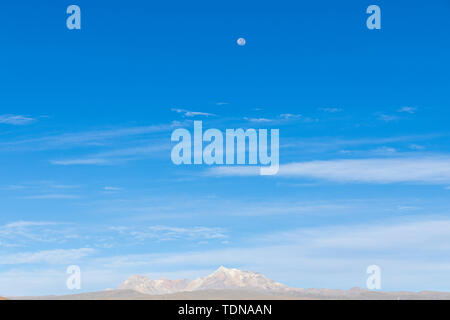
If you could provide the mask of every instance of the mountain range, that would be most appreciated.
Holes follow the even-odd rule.
[[[284,293],[294,289],[269,279],[262,274],[250,271],[243,271],[236,269],[229,269],[222,266],[214,272],[207,276],[190,281],[186,279],[180,280],[166,280],[168,279],[153,280],[145,276],[140,276],[136,275],[132,276],[124,282],[117,288],[121,290],[127,289],[136,291],[143,294],[168,294],[186,291],[188,292],[206,290],[230,290],[243,289],[253,291],[260,291],[270,293]]]
[[[411,292],[407,291],[387,292],[364,289],[356,287],[349,290],[308,288],[309,289],[293,288],[267,278],[260,273],[226,268],[222,266],[209,275],[191,281],[187,279],[175,280],[169,280],[164,278],[157,280],[153,280],[146,276],[138,275],[131,276],[115,289],[109,289],[101,291],[58,296],[22,297],[8,297],[8,299],[37,299],[60,300],[109,300],[113,299],[120,300],[205,300],[209,299],[220,300],[249,300],[310,299],[321,300],[325,299],[378,300],[413,300],[434,299],[450,300],[450,293],[431,291]]]

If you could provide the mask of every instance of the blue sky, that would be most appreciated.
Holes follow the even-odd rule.
[[[0,295],[17,295],[70,293],[65,286],[67,265],[81,266],[83,292],[117,286],[132,273],[174,278],[203,276],[221,265],[257,271],[290,286],[340,288],[365,287],[367,265],[378,264],[382,271],[383,290],[450,290],[450,149],[449,144],[450,70],[449,59],[450,4],[445,0],[436,0],[432,4],[416,1],[317,1],[308,4],[297,1],[158,2],[79,1],[75,3],[42,1],[3,4],[0,13],[0,70]],[[202,120],[204,128],[263,128],[280,130],[280,170],[277,176],[260,177],[247,167],[175,166],[170,160],[172,130],[181,127],[192,130],[194,120]],[[81,6],[82,30],[68,30],[65,25],[66,9],[71,3]],[[382,30],[367,30],[365,9],[372,4],[381,6]],[[239,36],[247,40],[245,47],[235,44]]]

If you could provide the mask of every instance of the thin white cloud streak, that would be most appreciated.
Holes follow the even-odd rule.
[[[279,120],[277,119],[260,118],[250,118],[244,117],[244,120],[251,122],[260,123],[268,123],[273,122]]]
[[[209,169],[204,172],[204,175],[209,176],[259,176],[260,174],[260,168],[255,166],[216,166],[218,167],[213,167]],[[280,174],[279,172],[278,175]]]
[[[325,108],[319,108],[319,110],[324,112],[333,113],[341,112],[342,110],[341,108],[331,107],[327,107]]]
[[[28,116],[18,115],[7,114],[5,115],[0,115],[0,124],[20,125],[27,125],[37,120]]]
[[[263,200],[238,199],[225,199],[218,197],[192,199],[188,197],[180,197],[179,201],[175,203],[169,199],[161,198],[156,202],[148,202],[137,199],[128,202],[120,201],[100,202],[98,213],[118,214],[126,213],[135,221],[149,221],[153,222],[157,219],[174,219],[180,221],[186,219],[186,212],[190,212],[189,217],[201,219],[210,216],[212,212],[219,219],[223,218],[227,219],[232,216],[237,217],[251,217],[276,215],[280,216],[285,215],[299,215],[330,216],[354,214],[358,216],[362,210],[369,215],[387,212],[397,211],[398,206],[407,206],[411,200],[400,201],[385,198],[379,199],[359,198],[312,201],[294,199],[286,197],[273,199],[269,197]]]
[[[19,221],[10,223],[0,226],[0,245],[4,247],[10,247],[19,246],[25,242],[32,241],[44,241],[49,238],[38,233],[47,227],[54,225],[54,223],[49,222]]]
[[[25,221],[21,220],[19,221],[13,222],[0,227],[0,233],[1,231],[1,230],[13,228],[18,228],[32,226],[55,225],[54,224],[56,223],[50,222],[44,222],[36,221],[38,222],[32,221]]]
[[[17,221],[0,226],[0,245],[6,248],[27,246],[31,244],[42,243],[64,243],[70,240],[78,239],[78,231],[72,227],[62,223],[39,221]]]
[[[183,239],[186,240],[209,240],[226,238],[225,230],[221,228],[214,228],[198,226],[189,228],[175,227],[156,225],[158,226],[140,227],[110,227],[110,230],[118,232],[122,236],[130,237],[138,241],[154,240],[159,241],[170,241]]]
[[[42,194],[40,195],[36,195],[21,197],[23,199],[65,199],[75,199],[80,198],[76,195],[68,194]]]
[[[42,192],[45,190],[49,191],[52,190],[73,189],[80,188],[80,185],[71,185],[59,184],[55,182],[51,181],[38,181],[32,182],[34,181],[30,182],[26,182],[14,185],[10,185],[6,187],[0,189],[5,190],[38,190]]]
[[[214,240],[218,241],[227,238],[227,233],[224,228],[216,227],[195,226],[191,227],[183,227],[159,225],[148,225],[146,226],[141,223],[131,226],[99,226],[91,228],[87,228],[80,225],[50,222],[17,221],[1,226],[0,227],[0,246],[6,248],[21,247],[45,243],[54,245],[63,244],[73,244],[83,242],[82,246],[105,247],[110,247],[118,245],[118,239],[120,239],[121,244],[141,242],[154,243],[166,241],[189,241],[193,242]]]
[[[62,165],[66,166],[71,165],[110,165],[119,164],[128,161],[137,160],[143,158],[155,157],[156,155],[160,155],[160,151],[170,150],[170,143],[158,143],[160,144],[155,144],[141,147],[125,148],[98,153],[77,158],[56,160],[51,160],[50,163],[54,165]]]
[[[103,189],[106,191],[119,191],[123,190],[123,188],[110,186],[105,186]]]
[[[50,225],[54,225],[56,224],[52,222],[30,221],[24,221],[19,221],[13,222],[0,226],[0,238],[2,237],[17,236],[23,236],[27,234],[29,234],[29,228],[38,227],[48,226]]]
[[[346,250],[348,252],[356,252],[356,250],[367,251],[376,251],[401,249],[403,254],[408,254],[412,251],[417,250],[423,250],[432,253],[440,252],[444,250],[450,250],[450,220],[445,219],[429,220],[406,222],[401,223],[397,222],[387,221],[383,223],[373,224],[365,224],[346,226],[341,226],[321,227],[305,229],[305,228],[272,234],[261,238],[266,242],[272,244],[289,242],[290,243],[308,243],[316,249]]]
[[[184,109],[172,108],[171,110],[177,113],[183,114],[186,117],[204,116],[208,117],[211,116],[216,116],[215,114],[203,112],[198,112],[186,110]]]
[[[381,145],[393,143],[397,143],[420,140],[420,141],[438,138],[445,136],[441,134],[431,134],[429,135],[418,135],[404,136],[380,138],[371,138],[349,139],[342,139],[330,137],[312,138],[292,139],[286,143],[280,145],[281,148],[301,148],[306,150],[304,151],[313,150],[331,150],[343,147],[350,146],[373,145]]]
[[[298,119],[302,117],[302,115],[300,114],[292,114],[286,113],[288,114],[280,114],[280,118],[287,119]]]
[[[207,264],[220,265],[229,265],[248,264],[256,258],[265,262],[272,261],[272,255],[266,253],[273,252],[277,248],[284,248],[285,254],[292,257],[292,251],[303,257],[309,256],[322,257],[318,260],[331,258],[342,253],[342,259],[347,259],[349,254],[354,254],[355,260],[372,255],[376,252],[378,256],[391,257],[393,252],[401,252],[406,259],[413,259],[425,252],[435,255],[437,259],[446,260],[446,256],[440,255],[446,251],[450,251],[450,219],[437,219],[408,222],[387,222],[375,224],[369,224],[308,228],[302,228],[260,236],[249,240],[247,248],[229,248],[204,251],[195,251],[180,253],[148,254],[126,255],[97,259],[117,266],[148,265],[156,266],[191,265],[203,265]],[[290,259],[287,255],[280,263],[287,263]]]
[[[242,119],[249,122],[258,123],[269,123],[282,125],[288,123],[297,121],[306,122],[304,123],[316,122],[319,120],[317,119],[313,119],[308,117],[304,117],[300,114],[296,114],[284,113],[272,118],[262,118],[264,117],[257,118],[253,118],[245,117]]]
[[[49,136],[38,138],[18,140],[9,142],[5,142],[0,145],[3,148],[14,149],[12,148],[22,149],[41,150],[67,148],[81,146],[95,146],[102,145],[106,142],[112,139],[155,133],[170,131],[182,124],[176,121],[169,124],[156,125],[137,127],[121,128],[105,130],[89,131],[74,133],[66,133],[58,135]]]
[[[109,160],[104,159],[90,158],[80,158],[78,159],[57,160],[51,160],[50,163],[56,165],[61,165],[65,166],[72,165],[100,165],[107,164]]]
[[[397,111],[400,112],[412,114],[414,114],[416,112],[417,108],[413,107],[409,107],[406,106],[402,107]]]
[[[378,119],[383,121],[385,122],[389,122],[394,121],[399,119],[399,117],[393,115],[381,114],[378,117]]]
[[[362,183],[376,183],[380,184],[393,183],[429,183],[433,184],[450,182],[450,158],[446,156],[437,157],[415,158],[364,159],[343,159],[324,161],[318,161],[300,162],[281,165],[278,174],[274,177],[280,177],[303,178],[325,180],[339,182]],[[233,167],[215,167],[208,170],[206,174],[216,176],[249,176],[258,175],[258,172],[252,167]]]
[[[7,265],[30,264],[40,263],[51,264],[65,264],[72,263],[95,253],[95,250],[91,248],[80,248],[78,249],[64,249],[46,250],[35,252],[24,252],[6,255],[0,255],[0,265]]]

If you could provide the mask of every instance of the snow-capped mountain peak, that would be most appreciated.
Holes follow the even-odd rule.
[[[244,289],[262,291],[284,291],[288,287],[269,279],[262,275],[262,274],[250,271],[244,271],[237,269],[230,269],[222,266],[211,274],[203,278],[196,279],[189,284],[187,288],[188,291],[198,290],[221,289]]]
[[[227,268],[222,266],[209,275],[192,281],[185,280],[170,280],[164,279],[156,280],[152,280],[145,276],[132,276],[119,286],[119,289],[130,289],[147,294],[162,294],[179,292],[184,291],[217,290],[231,289],[235,290],[240,289],[269,292],[284,292],[290,290],[288,287],[267,278],[262,274],[250,271],[244,271],[237,269]]]

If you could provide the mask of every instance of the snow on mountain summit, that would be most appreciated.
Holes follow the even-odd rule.
[[[244,271],[237,269],[231,269],[221,266],[210,275],[191,281],[185,280],[170,280],[164,279],[156,280],[152,280],[145,276],[132,276],[119,286],[118,289],[130,289],[147,294],[164,294],[185,291],[213,290],[236,289],[240,289],[270,292],[284,292],[290,289],[284,285],[267,278],[262,274],[250,271]]]

